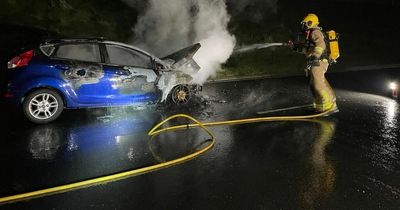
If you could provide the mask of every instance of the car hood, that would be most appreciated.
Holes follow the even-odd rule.
[[[200,42],[190,46],[182,49],[160,59],[167,63],[174,69],[180,70],[189,68],[193,70],[199,70],[200,66],[193,60],[193,57],[197,51],[198,51],[201,46]]]
[[[177,85],[182,84],[191,84],[193,79],[191,75],[195,75],[200,68],[200,66],[194,61],[193,57],[198,50],[202,46],[198,43],[182,49],[176,52],[171,54],[160,59],[162,66],[160,77],[157,84],[158,88],[162,91],[163,95],[162,94],[161,102],[163,102],[167,99],[168,95],[173,88]]]

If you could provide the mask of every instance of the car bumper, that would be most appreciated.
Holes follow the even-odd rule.
[[[8,89],[7,89],[3,91],[2,92],[1,97],[1,101],[5,104],[12,106],[19,106],[21,103],[23,96],[22,92]]]

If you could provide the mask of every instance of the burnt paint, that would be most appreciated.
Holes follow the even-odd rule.
[[[132,67],[125,67],[123,74],[116,75],[111,79],[112,83],[112,87],[119,90],[120,94],[142,94],[156,92],[156,86],[155,84],[158,78],[157,74],[151,69],[147,69]]]
[[[66,68],[62,73],[63,78],[69,82],[73,88],[78,89],[83,85],[87,85],[99,83],[102,77],[103,79],[104,75],[104,72],[102,66],[98,64],[90,64],[78,63],[70,62],[72,63],[68,64]]]

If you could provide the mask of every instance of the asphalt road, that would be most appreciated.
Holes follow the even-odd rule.
[[[369,71],[365,73],[354,72],[328,75],[336,90],[340,112],[332,116],[308,121],[274,122],[229,126],[211,127],[218,143],[212,150],[201,157],[181,165],[155,172],[106,184],[11,204],[1,205],[0,209],[397,209],[400,205],[400,178],[399,102],[388,97],[387,84],[398,71]],[[149,107],[66,111],[57,122],[46,125],[31,125],[8,111],[2,111],[3,119],[0,144],[0,162],[1,166],[0,197],[64,184],[154,164],[190,153],[207,143],[208,137],[199,128],[163,134],[151,142],[146,132],[159,121],[175,113],[187,113],[204,122],[253,117],[259,116],[256,112],[307,104],[312,102],[305,77],[294,78],[271,79],[208,84],[204,87],[203,96],[192,105],[178,109],[170,107]],[[310,114],[309,110],[301,108],[293,110],[268,114],[269,116]],[[178,120],[179,125],[186,120]]]

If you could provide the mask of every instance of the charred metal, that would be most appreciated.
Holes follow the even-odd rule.
[[[171,93],[171,90],[175,87],[179,85],[184,85],[188,87],[188,90],[192,91],[186,94],[195,94],[201,90],[201,86],[196,84],[192,83],[193,79],[191,75],[195,74],[201,67],[195,62],[193,58],[194,54],[198,51],[201,46],[200,43],[198,43],[178,51],[161,59],[160,62],[162,64],[159,69],[160,77],[158,81],[157,86],[162,92],[161,102],[165,101]]]
[[[83,85],[100,83],[100,79],[104,77],[104,71],[101,65],[81,65],[83,64],[76,65],[72,64],[71,67],[64,71],[63,75],[64,79],[69,80],[71,85],[74,89],[78,89]]]

